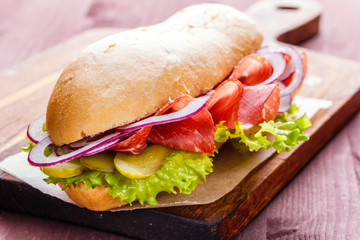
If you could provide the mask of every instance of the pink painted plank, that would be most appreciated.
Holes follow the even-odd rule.
[[[318,52],[326,53],[332,55],[356,61],[360,61],[360,48],[357,46],[360,41],[360,35],[359,26],[360,18],[359,13],[360,5],[360,1],[352,0],[343,1],[323,0],[317,0],[323,4],[324,10],[321,19],[321,26],[320,33],[316,36],[303,44],[302,45],[303,47],[315,50]]]
[[[120,1],[108,0],[103,1],[99,0],[80,0],[76,1],[68,0],[55,0],[51,1],[33,0],[31,2],[24,0],[16,0],[12,1],[0,1],[0,51],[1,55],[0,60],[0,70],[20,62],[33,55],[42,51],[47,48],[63,41],[78,33],[94,27],[112,27],[131,28],[158,23],[182,8],[196,3],[209,2],[205,0],[199,0],[193,1],[189,0],[183,1],[174,0],[170,1],[164,0],[142,0],[128,1],[124,0]],[[219,1],[231,5],[240,9],[244,9],[251,4],[252,0],[233,1],[229,0]]]
[[[34,1],[18,0],[13,1],[0,1],[0,38],[0,50],[1,56],[0,65],[0,69],[7,67],[20,62],[27,58],[76,34],[83,31],[91,26],[91,21],[90,23],[86,16],[91,1],[86,0],[74,1],[64,1],[58,0],[50,1],[32,0]]]

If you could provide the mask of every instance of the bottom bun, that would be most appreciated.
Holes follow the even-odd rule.
[[[93,188],[86,189],[84,182],[80,184],[76,186],[71,185],[65,189],[66,194],[74,201],[80,205],[94,211],[104,211],[115,208],[123,206],[127,204],[127,202],[122,202],[117,198],[113,198],[109,193],[109,189],[101,186],[98,186],[93,189]],[[59,183],[59,186],[62,187],[62,183]]]

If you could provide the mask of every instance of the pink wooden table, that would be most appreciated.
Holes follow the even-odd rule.
[[[239,235],[237,239],[360,239],[360,114],[358,113],[333,139],[298,175]],[[99,27],[117,27],[128,28],[153,24],[161,21],[183,7],[206,1],[146,0],[121,1],[109,0],[80,0],[76,1],[66,0],[47,1],[43,0],[0,0],[0,71],[19,63],[30,57],[87,29]],[[321,30],[317,36],[301,45],[316,51],[360,62],[360,33],[358,25],[360,21],[360,1],[354,0],[341,1],[319,0],[324,6],[324,12],[321,19]],[[126,239],[124,237],[88,228],[7,211],[0,209],[0,239]],[[222,2],[244,10],[254,2],[250,0],[223,0],[211,2]],[[4,143],[4,136],[0,136],[0,145]]]

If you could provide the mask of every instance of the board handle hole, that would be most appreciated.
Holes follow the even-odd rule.
[[[297,10],[300,8],[296,6],[284,5],[280,5],[276,7],[278,8],[276,9],[283,10],[293,10],[291,11]]]

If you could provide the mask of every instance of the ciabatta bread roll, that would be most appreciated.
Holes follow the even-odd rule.
[[[195,97],[208,91],[227,77],[241,58],[255,51],[261,45],[262,37],[251,20],[239,11],[231,7],[215,4],[201,4],[184,9],[162,23],[157,25],[121,32],[99,41],[87,47],[79,57],[64,70],[56,84],[48,104],[46,119],[47,129],[53,142],[57,145],[67,144],[118,126],[122,126],[153,114],[171,99],[183,94],[188,94]]]

